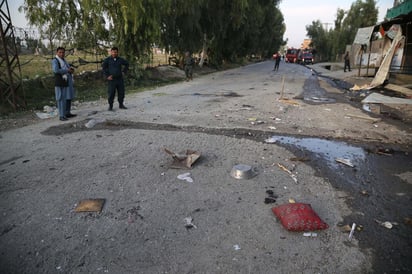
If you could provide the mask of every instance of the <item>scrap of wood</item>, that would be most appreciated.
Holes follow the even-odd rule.
[[[101,212],[104,204],[105,203],[105,199],[88,199],[84,200],[81,200],[75,209],[75,212]]]
[[[402,31],[400,27],[399,28],[392,42],[390,47],[386,53],[386,54],[375,76],[370,85],[371,88],[377,87],[382,85],[386,79],[388,75],[392,60],[398,46],[401,41],[402,40],[406,38],[402,35]]]
[[[282,84],[280,96],[279,100],[282,99],[283,99],[284,92],[284,88],[285,78],[286,77],[282,76]]]
[[[412,90],[408,88],[401,86],[393,84],[388,84],[383,87],[386,89],[388,89],[397,92],[401,93],[409,97],[412,97]]]
[[[281,164],[279,163],[277,164],[280,169],[281,167],[281,169],[289,174],[292,174],[292,172],[284,166]]]
[[[379,118],[374,118],[366,116],[357,115],[353,114],[345,114],[345,116],[351,118],[355,118],[371,121],[373,123],[375,123],[381,121],[381,119]]]
[[[280,168],[284,171],[288,173],[291,178],[292,178],[295,183],[298,183],[298,180],[296,175],[291,172],[291,171],[281,164],[279,163],[277,164],[279,168]]]

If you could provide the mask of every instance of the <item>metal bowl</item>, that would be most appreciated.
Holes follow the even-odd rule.
[[[233,167],[230,173],[232,177],[236,178],[237,179],[248,179],[253,178],[257,174],[256,172],[251,166],[242,164],[238,164]]]

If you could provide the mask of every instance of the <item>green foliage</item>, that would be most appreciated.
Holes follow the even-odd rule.
[[[284,43],[282,38],[285,31],[283,16],[278,8],[279,0],[147,0],[115,0],[111,1],[89,0],[25,0],[23,5],[20,9],[24,10],[31,25],[40,27],[44,39],[48,39],[52,49],[57,45],[87,48],[102,51],[104,47],[118,46],[122,54],[138,66],[144,63],[145,56],[153,54],[151,50],[154,45],[163,47],[180,56],[184,51],[200,52],[205,44],[209,54],[209,62],[219,66],[225,61],[233,61],[251,54],[268,57]]]
[[[349,10],[345,11],[342,9],[337,9],[336,18],[334,24],[334,29],[329,30],[325,30],[322,24],[319,20],[313,21],[311,25],[306,26],[307,34],[312,40],[312,46],[316,49],[318,60],[340,60],[339,56],[340,56],[344,53],[346,45],[352,44],[357,32],[358,28],[361,28],[375,25],[377,21],[378,11],[376,0],[356,0],[351,6]]]

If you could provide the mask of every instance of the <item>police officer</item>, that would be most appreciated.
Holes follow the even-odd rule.
[[[108,100],[109,106],[108,110],[111,111],[113,110],[113,104],[116,91],[117,89],[118,96],[117,94],[120,109],[128,109],[124,104],[125,90],[123,78],[123,73],[127,73],[129,67],[129,63],[124,59],[118,56],[118,47],[111,47],[111,56],[107,57],[103,62],[102,66],[103,72],[105,76],[108,81]]]

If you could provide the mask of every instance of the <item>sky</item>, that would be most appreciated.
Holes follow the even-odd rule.
[[[337,9],[340,8],[345,10],[349,10],[352,3],[353,3],[357,0],[281,0],[279,7],[283,15],[286,26],[286,31],[284,35],[284,39],[288,39],[287,47],[295,47],[299,48],[305,38],[309,38],[306,35],[306,26],[311,25],[313,21],[319,20],[323,23],[325,27],[331,28],[336,16]],[[18,12],[18,7],[24,3],[24,0],[8,0],[8,3],[12,24],[17,27],[26,28],[27,24],[24,14]],[[379,11],[378,16],[378,22],[383,21],[387,10],[393,6],[393,0],[376,0]]]

